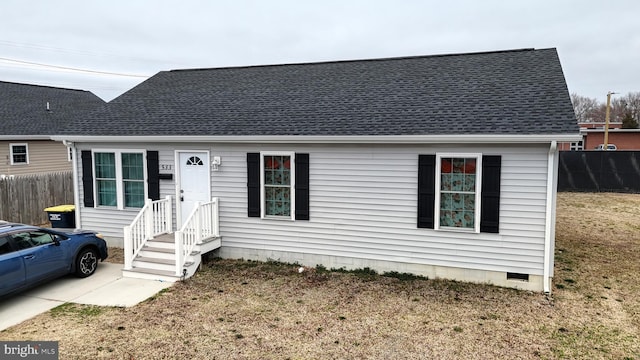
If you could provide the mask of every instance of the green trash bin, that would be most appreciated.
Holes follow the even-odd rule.
[[[59,205],[57,206],[49,207],[43,210],[48,213],[48,217],[51,224],[52,228],[75,228],[75,205]]]

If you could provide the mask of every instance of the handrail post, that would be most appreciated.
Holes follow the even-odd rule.
[[[201,222],[202,216],[202,212],[200,208],[201,205],[199,201],[195,203],[195,208],[197,209],[195,214],[196,216],[196,225],[194,237],[194,243],[199,243],[202,237],[202,226]]]
[[[167,203],[165,209],[165,230],[166,234],[171,232],[173,228],[172,209],[172,196],[168,195],[166,198]]]
[[[131,231],[131,226],[125,226],[124,231],[124,269],[129,271],[132,267],[133,241]]]
[[[175,249],[176,262],[175,265],[175,275],[178,276],[182,276],[182,267],[184,263],[183,259],[182,238],[182,231],[177,231],[174,233]]]
[[[153,236],[153,209],[152,200],[150,199],[146,199],[145,202],[145,212],[144,216],[145,220],[145,234],[144,239],[147,240],[152,238]]]
[[[214,225],[213,233],[216,237],[220,237],[219,224],[219,198],[216,197],[213,209],[213,227]]]

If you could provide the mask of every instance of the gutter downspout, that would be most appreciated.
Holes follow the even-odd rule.
[[[555,182],[557,178],[555,174],[557,151],[557,141],[552,141],[549,149],[547,175],[547,184],[545,224],[544,254],[543,283],[543,291],[548,294],[550,293],[550,281],[552,253],[552,242],[554,241],[555,233],[555,188],[556,190]]]
[[[74,143],[66,140],[62,140],[63,144],[71,150],[72,163],[73,173],[74,193],[75,215],[75,220],[76,228],[81,228],[81,224],[79,194],[78,187],[79,189],[78,182],[78,176],[77,155],[76,148]]]

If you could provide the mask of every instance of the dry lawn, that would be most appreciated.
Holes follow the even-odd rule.
[[[309,269],[300,274],[294,265],[223,260],[212,260],[192,278],[132,308],[110,308],[66,304],[0,333],[2,340],[59,340],[61,359],[445,359],[553,359],[557,358],[606,359],[640,359],[640,195],[560,193],[559,197],[554,290],[552,296],[488,286],[446,281],[375,275],[367,271],[348,273]]]

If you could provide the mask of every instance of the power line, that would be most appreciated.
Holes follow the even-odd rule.
[[[4,40],[0,40],[0,46],[8,46],[26,49],[32,49],[40,51],[47,51],[57,53],[64,53],[75,54],[85,56],[90,56],[103,58],[107,57],[133,61],[143,61],[147,63],[151,62],[156,63],[170,65],[169,67],[189,67],[188,63],[183,63],[185,62],[171,60],[167,61],[156,58],[122,55],[106,52],[99,52],[84,50],[72,49],[27,43]]]
[[[72,71],[88,73],[104,75],[122,76],[127,77],[148,78],[149,76],[144,75],[130,74],[110,72],[78,68],[46,64],[40,63],[21,60],[0,57],[0,60],[6,61],[14,63],[38,66],[49,68],[60,69]]]
[[[12,41],[0,40],[0,46],[10,46],[19,48],[23,48],[49,51],[59,53],[70,53],[84,55],[98,56],[102,57],[109,56],[115,56],[110,54],[92,52],[84,50],[75,50],[49,46],[23,43]]]

